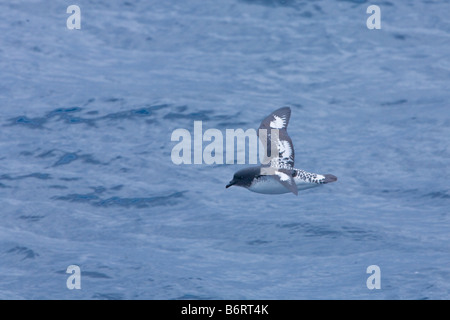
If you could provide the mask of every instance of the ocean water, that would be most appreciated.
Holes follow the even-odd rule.
[[[1,1],[0,7],[0,299],[450,299],[450,42],[449,1],[342,1],[246,0],[132,1],[80,0],[81,30],[67,29],[67,1]],[[171,133],[179,127],[192,131],[194,121],[203,121],[203,129],[256,129],[267,114],[284,105],[291,105],[292,115],[288,130],[296,150],[296,167],[309,171],[337,175],[336,183],[294,194],[272,196],[252,193],[242,188],[224,188],[234,172],[245,165],[173,165]],[[381,8],[381,30],[368,30],[366,8],[373,3]],[[69,265],[80,266],[81,289],[69,290],[66,285]],[[367,266],[379,265],[381,289],[367,289]]]

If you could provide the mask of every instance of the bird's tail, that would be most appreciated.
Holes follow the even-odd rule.
[[[324,174],[325,179],[324,179],[323,183],[329,183],[337,181],[337,177],[331,174]]]

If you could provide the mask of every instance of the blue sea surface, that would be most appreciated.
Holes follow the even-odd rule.
[[[1,1],[0,11],[0,299],[450,299],[450,40],[449,1],[240,0],[138,1],[80,0],[81,30],[69,30],[66,26],[68,1]],[[171,159],[171,132],[180,127],[192,132],[194,121],[203,121],[203,129],[256,129],[264,117],[285,104],[293,109],[288,131],[296,150],[296,167],[313,172],[335,174],[338,182],[294,194],[262,195],[237,187],[225,189],[234,172],[246,165],[175,165]],[[381,30],[368,30],[366,8],[373,3],[381,8]],[[66,283],[70,264],[81,268],[81,289],[68,290]],[[379,265],[381,289],[367,289],[367,266]]]

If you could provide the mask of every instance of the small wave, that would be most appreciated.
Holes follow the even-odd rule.
[[[72,177],[70,178],[64,177],[60,178],[59,179],[59,180],[64,181],[77,181],[81,179],[82,178],[76,177]]]
[[[44,129],[49,120],[61,121],[70,125],[83,124],[96,127],[98,122],[104,120],[118,120],[140,118],[153,116],[155,111],[169,107],[171,105],[165,104],[158,104],[154,105],[148,105],[144,107],[117,112],[116,112],[101,116],[94,116],[99,114],[97,110],[89,110],[84,114],[92,117],[87,117],[80,114],[85,110],[81,107],[58,108],[46,113],[44,117],[38,117],[30,118],[24,115],[22,115],[9,119],[7,126],[19,125],[34,129]],[[116,102],[120,99],[114,99],[112,98],[106,102]],[[90,99],[94,101],[96,99]]]
[[[271,241],[262,240],[258,239],[255,240],[247,241],[247,244],[250,245],[262,245],[271,243]]]
[[[216,122],[215,126],[234,126],[239,125],[244,126],[248,123],[236,123],[236,118],[239,118],[239,112],[233,115],[215,114],[210,110],[198,110],[189,112],[188,106],[175,106],[167,104],[158,104],[154,105],[146,105],[142,107],[101,115],[95,110],[86,111],[83,107],[58,108],[46,113],[43,117],[30,118],[23,115],[10,119],[6,126],[20,125],[35,129],[50,129],[51,120],[58,122],[63,122],[69,125],[85,124],[96,129],[101,122],[110,121],[117,121],[143,119],[149,124],[154,124],[161,120],[171,121],[176,120],[203,121],[212,121]],[[67,153],[61,160],[53,165],[56,166],[69,163],[77,159],[76,153]],[[38,156],[43,157],[52,156],[55,150],[49,150]],[[164,114],[158,114],[158,111],[170,107],[170,110]],[[120,101],[112,98],[110,102],[115,102]]]
[[[419,189],[415,188],[416,189],[384,189],[380,191],[384,194],[389,194],[390,196],[405,197],[416,200],[420,198],[443,199],[450,199],[450,195],[448,190],[443,190],[435,191],[424,193],[424,190]]]
[[[82,275],[85,276],[98,279],[111,279],[111,277],[103,273],[98,272],[94,271],[84,271],[83,270]]]
[[[8,254],[16,254],[21,256],[24,258],[21,260],[29,259],[33,259],[39,256],[39,254],[35,253],[33,250],[26,247],[21,246],[17,246],[7,251]]]
[[[68,189],[68,187],[60,185],[49,185],[48,188],[51,189]]]
[[[92,299],[105,300],[122,300],[124,299],[124,295],[123,294],[115,293],[97,293],[92,296]]]
[[[53,164],[53,166],[57,166],[64,165],[68,164],[78,159],[78,155],[75,153],[67,153],[65,154],[59,158],[59,160]]]
[[[167,120],[180,119],[198,120],[205,121],[211,120],[211,118],[209,115],[210,112],[204,111],[197,111],[199,112],[194,112],[186,114],[180,113],[170,113],[166,114],[163,118]]]
[[[296,1],[294,0],[239,0],[241,1],[250,4],[260,5],[264,6],[273,7],[277,7],[281,6],[285,7],[290,6],[294,6],[296,5]]]
[[[32,222],[37,222],[41,220],[41,219],[45,217],[46,216],[32,215],[22,215],[18,217],[20,218],[18,219],[20,219]]]
[[[367,2],[369,0],[340,0],[338,1],[346,2],[350,2],[356,4],[362,4]]]
[[[18,176],[16,177],[11,177],[10,175],[6,174],[4,174],[0,176],[0,180],[18,180],[30,178],[34,178],[42,180],[48,180],[52,179],[51,175],[46,173],[30,173],[32,174]]]
[[[153,115],[153,112],[151,107],[146,108],[134,109],[119,112],[113,113],[98,118],[95,120],[111,119],[115,120],[120,119],[130,119],[144,117],[148,117]]]
[[[96,192],[92,193],[82,194],[71,194],[64,196],[59,196],[51,198],[55,200],[60,200],[72,202],[88,203],[94,206],[99,207],[109,207],[113,206],[131,208],[129,207],[140,208],[144,208],[156,206],[174,205],[178,203],[180,198],[182,198],[185,192],[176,192],[172,194],[165,196],[144,197],[140,198],[128,198],[116,197],[118,196],[103,199],[98,196]]]
[[[434,191],[436,192],[431,192],[424,195],[424,197],[428,197],[434,199],[438,198],[443,199],[450,199],[450,195],[448,191]]]
[[[173,205],[179,202],[175,199],[182,197],[183,193],[181,192],[177,192],[167,196],[161,196],[141,198],[128,198],[112,197],[104,200],[98,201],[93,203],[93,205],[101,207],[105,207],[116,206],[130,208],[128,207],[142,208],[146,208],[150,206],[156,206]]]
[[[79,159],[83,161],[85,163],[98,165],[105,164],[97,160],[90,154],[83,154],[79,155],[76,153],[70,153],[70,152],[62,155],[53,165],[53,167],[70,164],[70,163]]]
[[[381,103],[381,106],[393,106],[407,103],[409,101],[406,99],[400,99],[398,100],[385,102]]]
[[[308,237],[325,237],[334,239],[339,238],[347,237],[352,239],[356,241],[367,240],[378,240],[379,238],[377,235],[367,231],[359,228],[343,226],[339,229],[331,229],[326,226],[317,225],[313,225],[309,223],[290,223],[286,224],[278,225],[278,227],[283,228],[289,229],[291,234],[294,233],[301,233]]]
[[[13,118],[9,119],[10,122],[9,125],[20,125],[28,127],[32,129],[42,129],[47,119],[43,118],[29,118],[25,116],[20,116]]]
[[[113,277],[111,277],[106,274],[100,272],[94,271],[87,271],[83,270],[81,273],[81,274],[84,278],[85,276],[88,277],[96,279],[110,279]],[[54,273],[61,274],[65,274],[67,273],[66,270],[59,270]]]
[[[405,40],[407,37],[406,35],[400,34],[395,34],[393,35],[395,39],[401,40]]]

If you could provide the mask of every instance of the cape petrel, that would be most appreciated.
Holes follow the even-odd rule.
[[[281,194],[291,192],[298,196],[298,190],[302,190],[307,189],[336,181],[337,177],[331,174],[319,174],[307,172],[303,170],[294,168],[294,149],[292,141],[287,132],[287,128],[292,110],[288,107],[283,107],[273,112],[262,121],[258,131],[258,136],[266,150],[262,166],[256,166],[243,169],[238,171],[234,174],[233,179],[225,186],[228,188],[234,185],[246,188],[251,191],[258,193],[269,194]],[[277,149],[272,152],[273,148]]]

